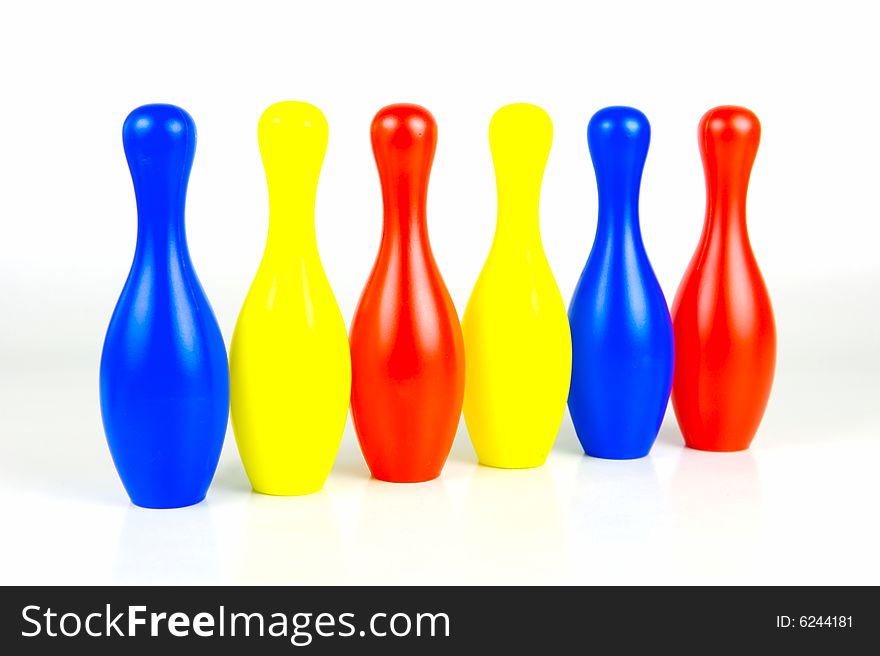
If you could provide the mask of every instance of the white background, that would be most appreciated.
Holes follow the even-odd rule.
[[[880,583],[877,463],[880,455],[880,288],[878,187],[880,183],[876,21],[869,2],[601,3],[553,2],[80,2],[5,2],[0,10],[0,519],[0,583],[198,582],[317,583]],[[516,472],[479,468],[463,427],[441,480],[403,487],[370,480],[349,424],[336,467],[322,492],[305,498],[272,498],[251,494],[230,433],[208,501],[180,511],[147,511],[130,506],[110,461],[99,418],[98,363],[104,332],[133,256],[136,225],[134,197],[121,143],[121,124],[131,108],[149,101],[178,103],[193,115],[200,133],[187,204],[187,228],[194,263],[227,339],[260,258],[267,228],[267,198],[256,138],[257,119],[266,105],[287,98],[319,105],[330,122],[330,142],[317,197],[317,230],[322,259],[347,321],[376,254],[381,227],[381,196],[369,142],[369,123],[380,106],[413,101],[429,107],[439,123],[439,140],[429,195],[429,227],[435,255],[460,313],[492,240],[496,196],[486,128],[494,110],[511,101],[532,101],[549,111],[556,129],[541,202],[543,242],[564,297],[570,297],[593,240],[598,202],[585,134],[591,113],[608,104],[630,104],[646,112],[653,132],[641,199],[642,228],[650,258],[670,302],[699,237],[704,211],[703,179],[695,132],[702,112],[722,103],[753,108],[764,126],[747,207],[752,241],[775,304],[779,337],[778,374],[765,420],[750,452],[712,455],[684,449],[671,409],[653,453],[641,461],[611,462],[583,457],[568,417],[546,467]]]

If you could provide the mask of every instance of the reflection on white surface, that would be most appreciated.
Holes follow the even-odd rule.
[[[758,547],[762,542],[762,528],[765,520],[763,498],[756,459],[752,451],[729,453],[709,453],[685,448],[681,450],[669,483],[667,496],[670,514],[666,539],[674,546],[670,557],[697,576],[706,576],[719,571],[727,575],[747,575],[756,558],[763,557]]]
[[[248,581],[258,584],[322,584],[323,569],[314,565],[320,562],[335,570],[341,578],[347,577],[339,530],[330,495],[325,489],[315,494],[296,498],[273,497],[249,492],[239,514],[232,520],[235,524],[235,537],[228,550],[230,573],[235,580]]]
[[[111,571],[112,581],[124,584],[142,584],[146,582],[158,584],[183,584],[211,580],[219,576],[218,545],[213,519],[210,501],[174,511],[163,510],[155,511],[129,505],[126,509],[115,551],[115,561]]]
[[[462,500],[458,536],[463,552],[461,556],[473,571],[474,583],[493,581],[502,582],[511,577],[522,583],[534,583],[557,579],[565,573],[564,564],[569,561],[570,556],[563,526],[563,513],[557,488],[557,481],[549,467],[520,470],[507,470],[471,465],[469,480]]]
[[[578,580],[587,583],[605,583],[609,581],[631,579],[638,581],[657,567],[656,557],[657,531],[664,518],[664,495],[657,474],[654,459],[650,457],[636,460],[603,460],[582,456],[577,463],[576,476],[571,485],[570,492],[569,512],[572,517],[570,539],[576,556],[575,565]]]
[[[396,584],[412,582],[419,574],[427,569],[436,577],[446,577],[458,557],[454,550],[454,535],[457,515],[443,478],[425,483],[399,484],[371,480],[363,489],[357,504],[357,514],[352,523],[352,532],[347,543],[353,573],[358,579],[369,578],[370,582]]]

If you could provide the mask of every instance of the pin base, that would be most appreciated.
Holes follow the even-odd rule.
[[[301,485],[258,485],[252,485],[253,492],[260,495],[278,497],[286,497],[305,496],[319,492],[323,489],[323,483],[317,486],[311,485],[307,486]]]
[[[478,457],[479,465],[497,469],[517,470],[522,469],[531,469],[543,466],[546,463],[547,455],[539,459],[535,458],[531,459],[493,459]]]
[[[437,479],[442,471],[436,471],[435,473],[419,474],[399,474],[395,475],[387,472],[371,472],[373,479],[389,483],[400,483],[404,484],[413,483],[422,483],[431,481]]]
[[[584,449],[585,455],[595,458],[606,460],[619,460],[623,461],[628,460],[636,460],[646,457],[650,452],[650,448],[647,450],[642,450],[626,452],[616,452],[600,451],[589,449]]]
[[[686,441],[685,443],[686,447],[697,451],[721,453],[733,453],[745,451],[749,449],[751,442],[744,445],[740,444],[724,445],[726,444],[700,444],[690,443]]]
[[[206,498],[206,493],[199,496],[190,498],[184,498],[176,500],[165,500],[134,498],[130,498],[132,504],[140,508],[151,510],[169,510],[190,507],[199,504]]]

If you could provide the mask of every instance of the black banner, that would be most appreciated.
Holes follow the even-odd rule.
[[[186,654],[227,641],[257,654],[309,653],[321,654],[371,653],[378,648],[388,654],[449,654],[455,649],[489,645],[494,652],[589,653],[603,645],[613,646],[613,653],[627,653],[633,647],[671,648],[678,653],[711,653],[736,649],[812,649],[844,654],[873,643],[879,636],[876,588],[812,587],[486,587],[472,588],[450,587],[3,587],[0,644],[6,654],[53,653],[84,648],[91,654],[117,654],[130,647],[160,647],[163,655]]]

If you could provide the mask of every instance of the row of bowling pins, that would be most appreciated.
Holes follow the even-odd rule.
[[[501,108],[490,121],[489,136],[497,183],[498,213],[494,241],[460,323],[431,252],[426,223],[427,184],[437,138],[436,122],[427,110],[415,105],[389,105],[372,122],[371,136],[384,202],[384,229],[379,253],[356,310],[349,335],[318,256],[314,222],[315,195],[328,137],[327,122],[318,108],[299,101],[269,106],[259,121],[258,136],[269,189],[269,233],[264,255],[236,323],[228,361],[219,327],[192,267],[183,226],[185,195],[196,142],[195,124],[185,110],[169,105],[146,105],[131,112],[123,127],[123,141],[137,196],[138,228],[136,256],[104,341],[100,377],[102,417],[114,462],[133,503],[149,507],[177,507],[199,502],[207,492],[220,455],[229,411],[242,462],[256,492],[296,496],[320,490],[335,460],[350,406],[360,446],[373,477],[393,482],[423,482],[439,475],[451,448],[462,411],[480,463],[507,469],[541,466],[553,445],[567,404],[586,454],[615,459],[644,457],[655,441],[670,395],[686,444],[702,450],[731,451],[749,447],[769,398],[775,363],[775,330],[769,298],[749,243],[745,220],[746,188],[760,137],[760,123],[751,111],[737,107],[714,108],[700,120],[699,141],[706,175],[707,209],[702,236],[670,312],[648,260],[639,229],[638,195],[650,138],[650,123],[636,108],[609,107],[594,114],[587,131],[599,194],[599,220],[594,245],[567,312],[541,245],[538,215],[540,187],[552,140],[552,122],[540,107],[520,103]]]

